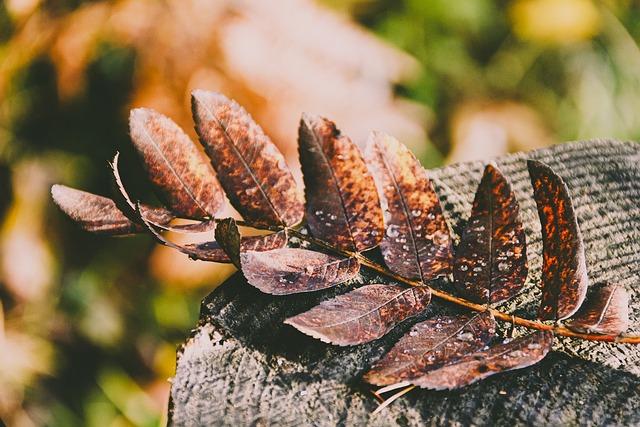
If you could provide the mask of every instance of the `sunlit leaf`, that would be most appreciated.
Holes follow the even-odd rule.
[[[459,359],[484,347],[493,337],[496,331],[496,324],[493,315],[488,311],[470,316],[444,316],[431,319],[414,325],[383,358],[378,361],[364,377],[365,381],[377,385],[389,385],[420,377],[433,370],[443,365]]]
[[[621,286],[613,284],[609,284],[605,286],[598,287],[590,293],[581,309],[566,323],[567,328],[583,333],[616,334],[620,334],[629,328],[629,296],[626,290]]]
[[[553,331],[539,331],[532,334],[516,338],[482,351],[478,351],[452,363],[431,371],[420,377],[410,380],[412,384],[425,388],[439,390],[459,388],[498,373],[528,367],[542,360],[551,349],[553,342]]]
[[[541,320],[561,320],[571,316],[579,309],[585,297],[589,282],[587,274],[583,241],[567,186],[559,176],[553,172],[550,167],[538,161],[528,160],[528,167],[542,228],[543,248],[542,289],[542,301],[538,315]]]
[[[409,279],[417,279],[425,281],[437,276],[445,276],[450,273],[453,259],[452,252],[452,240],[438,198],[425,170],[414,156],[405,146],[389,135],[379,132],[373,132],[368,141],[364,156],[375,180],[383,207],[385,234],[380,246],[386,265],[393,271]]]
[[[200,152],[191,140],[178,125],[164,115],[148,109],[133,109],[130,114],[130,135],[135,147],[140,155],[144,166],[159,197],[176,215],[191,218],[212,218],[224,205],[224,196],[216,175],[206,156]]]
[[[322,302],[317,306],[306,312],[290,318],[285,321],[304,333],[328,343],[343,346],[365,343],[381,337],[402,321],[423,311],[430,302],[431,293],[428,287],[415,287],[407,288],[394,285],[375,284],[361,287],[350,292]]]
[[[194,259],[205,261],[224,263],[230,263],[231,261],[218,242],[214,241],[183,245],[180,250]],[[256,236],[245,236],[241,238],[240,252],[255,251],[271,251],[276,249],[280,249],[286,246],[288,240],[285,231],[266,235]]]
[[[325,118],[304,114],[301,120],[299,130],[299,151],[305,186],[307,222],[313,234],[331,243],[340,249],[361,251],[373,248],[381,242],[383,230],[383,220],[379,199],[374,182],[358,149],[348,137],[341,134],[333,122]]]
[[[207,154],[230,201],[246,221],[258,226],[282,225],[291,226],[300,222],[304,214],[303,196],[292,175],[281,153],[245,110],[235,102],[218,93],[200,90],[195,90],[192,95],[192,108],[198,134]]]
[[[216,241],[228,256],[231,262],[238,268],[240,268],[241,237],[235,221],[233,218],[227,218],[218,222],[215,232],[215,237]]]
[[[289,248],[283,248],[271,251],[263,252],[248,251],[241,254],[241,260],[242,270],[248,282],[265,293],[280,295],[314,291],[331,287],[344,282],[352,278],[358,273],[360,265],[355,258],[337,257],[305,249]]]
[[[145,229],[128,218],[116,207],[115,202],[111,199],[61,185],[54,185],[51,190],[53,199],[63,212],[73,220],[83,229],[94,233],[114,236],[141,232]],[[163,224],[170,222],[174,217],[167,210],[146,206],[142,206],[144,214],[155,222]]]
[[[500,171],[491,165],[487,165],[475,196],[472,211],[459,243],[454,264],[455,287],[462,296],[471,301],[481,303],[485,302],[492,303],[498,302],[511,298],[521,290],[527,278],[526,237],[519,215],[519,204],[508,183]]]

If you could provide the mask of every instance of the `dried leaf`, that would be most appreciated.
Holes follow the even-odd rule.
[[[522,336],[482,351],[477,352],[465,357],[460,360],[431,371],[420,377],[411,380],[412,384],[425,388],[439,390],[459,388],[498,373],[528,367],[542,360],[551,349],[553,342],[553,331],[539,331],[526,336]]]
[[[373,248],[382,241],[383,221],[379,199],[374,182],[358,149],[347,136],[341,135],[333,122],[324,118],[304,114],[301,120],[299,130],[299,151],[305,186],[307,222],[313,234],[333,244],[339,249],[361,251]]]
[[[477,303],[496,303],[513,297],[521,290],[527,278],[526,237],[519,215],[519,204],[508,183],[500,171],[491,165],[487,165],[475,196],[471,214],[458,247],[454,267],[455,287],[464,298]]]
[[[444,316],[431,319],[414,325],[408,334],[404,335],[398,342],[383,358],[378,361],[364,377],[365,381],[379,386],[395,384],[402,381],[414,379],[424,375],[429,371],[461,358],[484,347],[494,337],[496,330],[496,324],[493,315],[487,311],[471,316]]]
[[[567,327],[575,331],[582,333],[619,334],[628,329],[629,325],[629,296],[627,292],[623,287],[613,284],[607,285],[594,289],[587,298],[583,306],[566,324]]]
[[[356,345],[371,341],[383,336],[403,320],[416,315],[424,310],[430,301],[431,293],[429,287],[415,287],[407,288],[394,285],[376,284],[361,287],[350,292],[322,302],[317,306],[306,312],[290,318],[284,321],[304,333],[325,342],[341,346]]]
[[[271,251],[263,252],[248,251],[241,254],[241,260],[242,270],[248,282],[265,293],[280,295],[314,291],[331,287],[344,282],[352,278],[358,273],[360,265],[355,258],[347,258],[337,257],[309,250],[292,248],[284,248]]]
[[[130,114],[130,135],[135,147],[140,155],[145,168],[160,199],[177,215],[196,219],[211,218],[224,206],[224,196],[214,171],[205,155],[199,151],[191,140],[178,125],[164,115],[148,109],[133,109]]]
[[[60,185],[54,185],[51,190],[53,199],[60,209],[80,226],[84,230],[98,234],[115,236],[141,232],[145,229],[128,218],[116,207],[115,202],[111,199]],[[142,206],[144,214],[155,222],[166,224],[175,218],[170,213],[164,209]]]
[[[265,251],[271,251],[276,249],[280,249],[286,246],[288,240],[285,231],[266,235],[256,236],[250,236],[242,237],[240,250],[241,252],[254,251],[260,252]],[[216,241],[211,241],[192,244],[187,244],[182,247],[181,251],[188,254],[193,259],[213,262],[226,263],[230,263],[231,261],[226,253]]]
[[[303,196],[292,175],[282,155],[271,141],[245,110],[235,102],[218,93],[199,90],[192,93],[192,107],[198,135],[217,173],[219,179],[231,203],[246,221],[257,226],[269,226],[278,225],[293,226],[303,219],[304,211]]]
[[[436,193],[425,170],[414,156],[405,146],[389,135],[379,132],[373,132],[368,141],[364,156],[375,180],[383,207],[385,234],[380,246],[386,265],[394,272],[412,280],[418,279],[424,282],[438,276],[445,276],[451,273],[453,257],[451,236]]]
[[[543,250],[542,287],[542,301],[538,315],[541,320],[561,320],[571,316],[578,310],[584,300],[589,283],[586,266],[583,241],[567,186],[560,177],[546,165],[538,161],[528,160],[528,167],[534,191],[534,195],[542,227]]]
[[[227,255],[236,268],[240,269],[241,236],[235,221],[233,218],[226,218],[220,221],[219,221],[215,230],[215,239],[223,250]]]

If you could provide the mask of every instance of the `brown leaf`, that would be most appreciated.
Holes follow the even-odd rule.
[[[236,268],[240,269],[241,236],[235,221],[233,218],[226,218],[220,221],[219,221],[215,230],[215,238],[219,245],[227,255]]]
[[[410,380],[412,384],[425,388],[439,390],[459,388],[498,373],[528,367],[542,360],[551,349],[553,342],[553,331],[539,331],[526,336],[522,336],[482,351],[474,353],[452,363],[431,371],[420,377]]]
[[[519,204],[508,183],[500,171],[491,165],[487,165],[475,196],[471,215],[463,232],[457,251],[454,267],[455,287],[464,298],[477,303],[495,303],[511,298],[521,290],[527,278],[526,237],[519,215]]]
[[[414,325],[408,334],[404,335],[398,342],[383,358],[378,361],[364,377],[365,381],[380,386],[393,384],[423,376],[429,371],[461,358],[484,347],[495,335],[496,327],[495,319],[491,313],[487,311],[471,316],[444,316],[431,319]]]
[[[563,180],[546,165],[538,161],[528,160],[528,167],[542,228],[543,248],[542,291],[542,301],[538,315],[541,320],[561,320],[571,316],[578,310],[584,300],[589,283],[586,266],[583,241],[567,187]]]
[[[425,170],[411,152],[402,144],[392,137],[381,132],[373,132],[368,141],[364,156],[375,180],[383,207],[385,234],[380,246],[386,265],[394,272],[412,280],[418,279],[424,282],[438,276],[447,276],[451,271],[453,258],[451,236],[436,193]]]
[[[282,155],[271,141],[245,110],[235,102],[218,93],[200,90],[192,92],[192,109],[198,135],[217,173],[219,179],[231,203],[246,221],[257,226],[269,226],[278,225],[293,226],[303,219],[304,211],[303,196],[292,175]]]
[[[629,325],[629,296],[627,292],[623,287],[613,284],[595,288],[587,298],[583,307],[566,324],[567,327],[575,331],[582,333],[619,334],[628,329]]]
[[[150,109],[133,109],[130,114],[130,132],[131,138],[142,160],[145,168],[159,197],[176,215],[194,219],[211,218],[224,206],[224,196],[216,175],[206,156],[200,152],[191,140],[178,125],[165,116]]]
[[[265,252],[248,251],[241,254],[242,271],[249,283],[264,292],[269,294],[280,295],[314,291],[331,287],[344,282],[352,278],[358,273],[360,265],[355,258],[342,258],[304,249],[290,248],[284,248]]]
[[[376,247],[382,239],[383,221],[379,199],[374,182],[358,149],[347,136],[341,135],[333,122],[325,118],[304,114],[301,120],[299,130],[299,151],[305,186],[307,223],[314,235],[334,244],[338,249],[362,251]]]
[[[116,206],[115,202],[111,199],[61,185],[54,185],[51,190],[53,199],[60,209],[80,226],[84,230],[98,234],[114,236],[143,232],[144,228],[127,218]],[[165,224],[174,219],[171,213],[164,209],[142,206],[144,214],[155,222]]]
[[[285,232],[281,231],[276,233],[258,236],[247,236],[241,238],[241,252],[255,251],[259,252],[270,251],[282,248],[286,246],[288,240]],[[230,263],[231,261],[226,253],[216,241],[211,241],[193,244],[189,244],[182,246],[181,252],[188,254],[193,259],[205,261],[224,263]]]
[[[356,345],[368,342],[383,336],[403,320],[416,315],[423,311],[430,302],[431,294],[429,287],[415,287],[407,288],[394,285],[376,284],[361,287],[350,292],[322,302],[317,306],[306,312],[290,318],[284,321],[304,333],[325,342],[341,346]]]

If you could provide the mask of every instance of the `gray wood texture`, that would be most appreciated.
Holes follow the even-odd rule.
[[[407,321],[387,336],[373,343],[347,348],[334,347],[315,340],[282,323],[285,318],[311,308],[320,301],[364,283],[385,282],[364,270],[355,280],[324,292],[278,297],[263,294],[246,283],[239,272],[211,293],[202,303],[201,321],[191,337],[179,351],[176,374],[172,381],[170,416],[171,425],[286,426],[397,426],[536,425],[555,426],[588,425],[640,425],[640,347],[561,339],[556,340],[555,348],[539,365],[495,376],[461,389],[443,392],[416,389],[400,398],[379,414],[371,415],[378,403],[360,377],[411,325]],[[535,318],[540,296],[541,243],[540,226],[525,161],[531,157],[549,164],[568,184],[585,242],[587,265],[592,284],[607,282],[622,284],[630,292],[632,328],[627,332],[640,334],[640,144],[607,140],[592,140],[559,145],[533,152],[508,155],[494,161],[509,180],[521,204],[523,221],[528,239],[529,277],[522,294],[499,308],[522,317]],[[485,163],[476,162],[452,165],[430,172],[456,240],[467,218]],[[435,302],[422,318],[445,312],[455,312],[456,308]],[[450,286],[442,280],[436,286]]]

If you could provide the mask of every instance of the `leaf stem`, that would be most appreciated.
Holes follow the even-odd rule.
[[[612,335],[590,334],[575,332],[559,324],[550,324],[518,317],[480,304],[473,303],[444,291],[434,288],[422,282],[405,278],[374,262],[359,252],[344,250],[336,248],[329,243],[325,241],[290,228],[285,228],[287,233],[298,238],[344,256],[356,258],[361,264],[377,272],[404,284],[412,286],[425,286],[429,288],[433,296],[441,299],[478,312],[490,311],[496,319],[512,323],[516,325],[538,330],[552,330],[555,335],[594,341],[598,341],[619,343],[640,344],[640,335]]]

